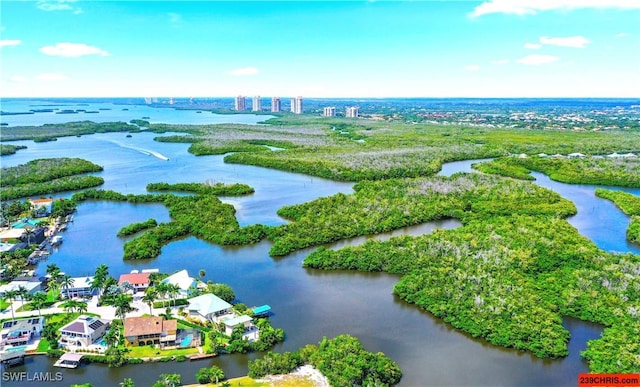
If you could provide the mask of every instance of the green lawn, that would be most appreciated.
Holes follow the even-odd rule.
[[[180,349],[164,350],[158,349],[153,346],[138,346],[136,347],[126,347],[131,351],[128,353],[128,357],[133,358],[156,357],[177,356],[182,355],[186,355],[198,353],[197,348],[188,348]]]
[[[0,310],[4,310],[8,308],[10,305],[10,303],[4,299],[0,299]]]

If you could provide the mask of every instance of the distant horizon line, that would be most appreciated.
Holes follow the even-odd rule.
[[[587,97],[552,96],[534,97],[529,96],[509,97],[498,97],[494,96],[490,97],[440,96],[441,97],[427,96],[400,96],[378,97],[365,96],[343,97],[328,97],[302,96],[303,99],[321,100],[325,99],[329,100],[342,99],[370,99],[374,100],[397,99],[627,99],[629,100],[640,99],[640,96],[634,97],[591,96]],[[239,96],[250,98],[257,97],[266,99],[275,97],[282,98],[294,98],[298,96],[287,96],[275,95],[271,96],[251,95],[242,94],[231,96],[195,96],[191,97],[179,96],[156,96],[152,97],[146,96],[70,96],[63,97],[57,96],[0,96],[0,101],[4,99],[139,99],[146,99],[148,98],[157,99],[234,99]]]

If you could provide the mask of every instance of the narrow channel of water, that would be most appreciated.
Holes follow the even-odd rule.
[[[589,370],[578,354],[586,347],[586,340],[599,337],[599,326],[565,318],[565,325],[572,335],[569,357],[556,360],[541,360],[528,353],[493,346],[465,335],[427,313],[394,297],[391,290],[399,277],[382,273],[330,272],[301,268],[302,261],[313,249],[303,250],[277,260],[268,256],[271,243],[264,241],[255,245],[239,247],[222,247],[191,237],[164,246],[161,256],[152,261],[122,262],[122,240],[115,236],[118,229],[127,224],[153,217],[160,221],[168,220],[167,210],[158,205],[139,205],[98,201],[81,203],[74,222],[64,234],[63,246],[46,263],[55,263],[70,275],[85,275],[101,263],[106,263],[115,277],[134,269],[157,268],[168,273],[185,267],[194,276],[201,268],[207,272],[204,280],[227,283],[233,287],[240,301],[250,305],[271,304],[274,314],[271,318],[274,326],[285,328],[287,340],[276,351],[292,350],[345,332],[359,337],[368,350],[384,352],[400,365],[404,373],[402,386],[440,385],[560,385],[575,386],[578,374]],[[222,181],[247,183],[256,189],[255,194],[241,198],[224,198],[236,207],[239,221],[243,224],[280,224],[285,222],[274,213],[280,207],[342,192],[350,193],[352,184],[333,182],[307,176],[248,166],[223,164],[221,156],[195,157],[187,153],[185,144],[155,143],[149,134],[134,134],[133,145],[160,152],[171,160],[166,161],[124,148],[110,145],[108,140],[125,138],[121,133],[62,139],[55,143],[28,144],[30,148],[6,159],[15,164],[42,157],[83,157],[104,166],[105,187],[127,193],[142,193],[148,182]],[[248,359],[259,355],[224,355],[218,358],[193,362],[150,363],[113,369],[94,364],[73,370],[53,369],[51,360],[41,356],[29,358],[26,364],[10,371],[47,372],[63,372],[64,381],[55,385],[90,382],[95,386],[115,385],[129,376],[140,386],[150,385],[163,373],[181,372],[183,383],[192,383],[199,368],[215,364],[221,366],[229,378],[246,374]],[[624,237],[626,226],[615,223],[591,236],[584,231],[593,226],[588,216],[578,222],[577,216],[569,220],[584,234],[596,241]],[[574,186],[559,183],[554,189],[575,202],[579,210],[603,205],[603,200],[587,195],[574,195]],[[442,221],[413,227],[374,237],[388,238],[399,233],[422,234],[434,227],[456,227],[456,221]],[[450,173],[469,170],[472,160],[444,166]],[[361,243],[372,237],[362,237],[333,244],[334,248]],[[628,251],[617,243],[608,249]],[[556,185],[539,178],[538,184]],[[8,381],[5,385],[30,385]],[[37,270],[44,273],[45,264]],[[109,152],[99,151],[106,146]]]

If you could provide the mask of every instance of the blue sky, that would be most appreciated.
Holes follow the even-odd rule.
[[[327,97],[640,97],[640,0],[506,0],[452,1],[259,1],[255,2],[191,1],[80,1],[58,0],[20,1],[3,0],[0,6],[0,97],[123,97],[130,96],[219,97],[239,95]]]

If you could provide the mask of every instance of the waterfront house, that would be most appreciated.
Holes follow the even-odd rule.
[[[208,293],[189,299],[188,309],[191,316],[202,318],[212,322],[216,320],[217,317],[223,316],[232,313],[232,305],[221,299],[213,294]]]
[[[134,273],[124,274],[120,275],[118,283],[119,286],[126,282],[127,282],[133,286],[135,292],[143,292],[149,287],[150,283],[150,273],[146,273]]]
[[[61,291],[61,295],[66,298],[83,297],[91,297],[97,293],[97,289],[92,288],[93,277],[89,276],[83,277],[76,277],[71,279],[71,283],[69,287],[62,286]]]
[[[251,341],[255,341],[258,337],[258,330],[256,326],[252,323],[253,319],[249,316],[245,315],[234,317],[224,319],[223,322],[225,326],[225,334],[230,336],[235,328],[240,326],[244,327],[244,332],[243,336],[245,336]]]
[[[168,284],[177,285],[179,289],[179,298],[186,298],[192,294],[198,289],[206,288],[206,285],[200,281],[195,279],[188,274],[187,270],[181,270],[162,280],[161,283]]]
[[[581,153],[571,153],[566,156],[569,158],[584,158],[587,156]]]
[[[0,235],[0,240],[3,242],[7,242],[13,240],[22,240],[22,238],[26,231],[24,228],[13,228],[9,229],[1,230]]]
[[[18,291],[21,287],[26,289],[26,294],[27,296],[35,294],[37,292],[42,290],[42,283],[37,278],[33,277],[33,280],[14,280],[7,284],[0,286],[0,297],[5,297],[6,292],[11,291]],[[22,300],[22,296],[16,296],[15,300]]]
[[[86,348],[98,341],[104,336],[110,324],[109,320],[99,318],[95,317],[82,315],[73,321],[59,329],[60,334],[61,334],[59,342],[62,346],[72,346]]]
[[[177,330],[177,320],[165,320],[159,316],[143,316],[139,317],[133,317],[125,318],[124,325],[125,342],[127,346],[159,345],[161,347],[172,346],[176,346]]]
[[[31,204],[33,209],[38,216],[45,216],[49,215],[52,211],[53,199],[49,198],[47,199],[36,199],[34,200],[30,199],[29,201]]]
[[[2,323],[2,329],[0,332],[1,339],[0,344],[14,346],[28,345],[34,336],[39,336],[44,328],[45,318],[44,316],[40,317],[33,317],[21,319],[8,320]]]

